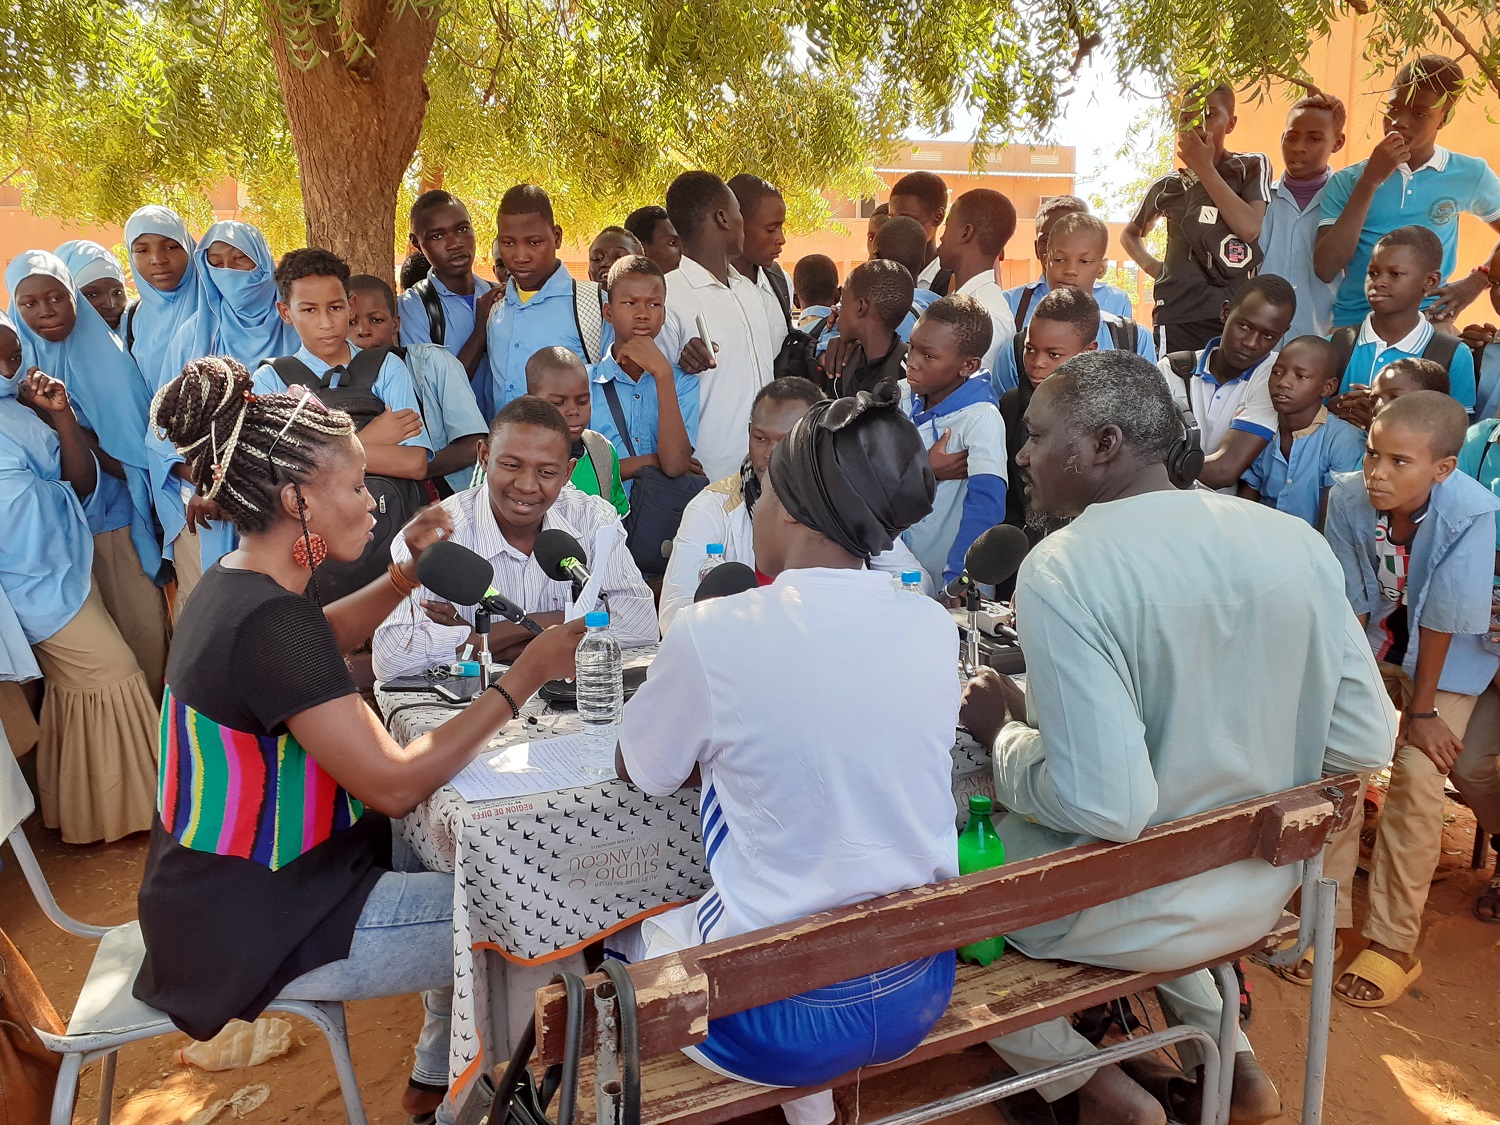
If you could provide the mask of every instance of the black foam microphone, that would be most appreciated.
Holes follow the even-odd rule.
[[[987,530],[976,538],[966,553],[964,572],[949,583],[944,591],[951,597],[962,597],[974,584],[997,585],[1007,580],[1017,572],[1031,546],[1024,532],[1013,525],[1001,524]]]
[[[534,544],[533,556],[545,574],[554,581],[570,581],[580,590],[591,576],[586,564],[587,556],[577,539],[561,529],[552,528],[539,531]]]
[[[759,582],[754,569],[742,563],[730,561],[714,567],[701,581],[694,595],[694,603],[734,594],[756,588]]]
[[[479,554],[450,540],[438,540],[427,547],[417,559],[418,579],[422,585],[440,598],[458,605],[480,606],[492,614],[521,625],[534,635],[540,634],[544,629],[514,603],[493,589],[493,566]]]

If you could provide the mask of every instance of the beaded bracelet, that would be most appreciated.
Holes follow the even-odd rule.
[[[505,688],[497,682],[490,685],[490,688],[499,692],[505,700],[511,706],[513,713],[513,718],[519,718],[519,707],[515,700]]]

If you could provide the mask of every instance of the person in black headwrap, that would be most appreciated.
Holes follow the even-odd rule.
[[[789,520],[863,563],[889,549],[900,534],[931,512],[937,486],[919,432],[901,410],[895,392],[884,386],[851,397],[817,403],[805,414],[772,453],[768,476],[776,504],[763,497],[754,518],[757,563],[763,572],[773,576],[788,564],[770,557],[788,537],[771,533],[776,519]],[[808,542],[807,547],[820,553],[826,549]]]
[[[625,709],[616,761],[618,775],[654,795],[701,781],[704,847],[713,886],[703,900],[642,922],[638,940],[616,950],[631,959],[659,955],[954,876],[957,872],[950,754],[958,712],[957,633],[951,617],[935,600],[902,591],[867,562],[931,509],[936,486],[918,433],[892,396],[862,395],[814,405],[775,449],[753,520],[756,563],[772,584],[681,609],[644,684]],[[894,1060],[917,1046],[947,1006],[953,985],[954,957],[946,953],[709,1022],[708,1039],[687,1053],[716,1069],[749,1082],[785,1086],[818,1085],[857,1067]],[[830,1093],[790,1101],[784,1108],[790,1125],[828,1125],[836,1116]]]

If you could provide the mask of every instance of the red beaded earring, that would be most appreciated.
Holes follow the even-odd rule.
[[[293,559],[300,568],[314,569],[323,563],[327,556],[327,546],[325,540],[316,533],[306,533],[294,543],[292,550]]]

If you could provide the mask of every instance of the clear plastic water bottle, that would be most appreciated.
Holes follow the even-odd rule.
[[[715,568],[725,562],[725,546],[720,543],[709,543],[706,547],[706,557],[700,568],[698,577],[700,582]]]
[[[609,630],[609,613],[595,610],[585,616],[586,632],[576,651],[575,663],[576,705],[587,745],[585,767],[592,774],[603,777],[614,775],[614,757],[623,706],[623,664],[620,646]]]
[[[900,576],[901,584],[901,590],[925,596],[922,586],[922,575],[920,571],[914,570],[902,571]]]

